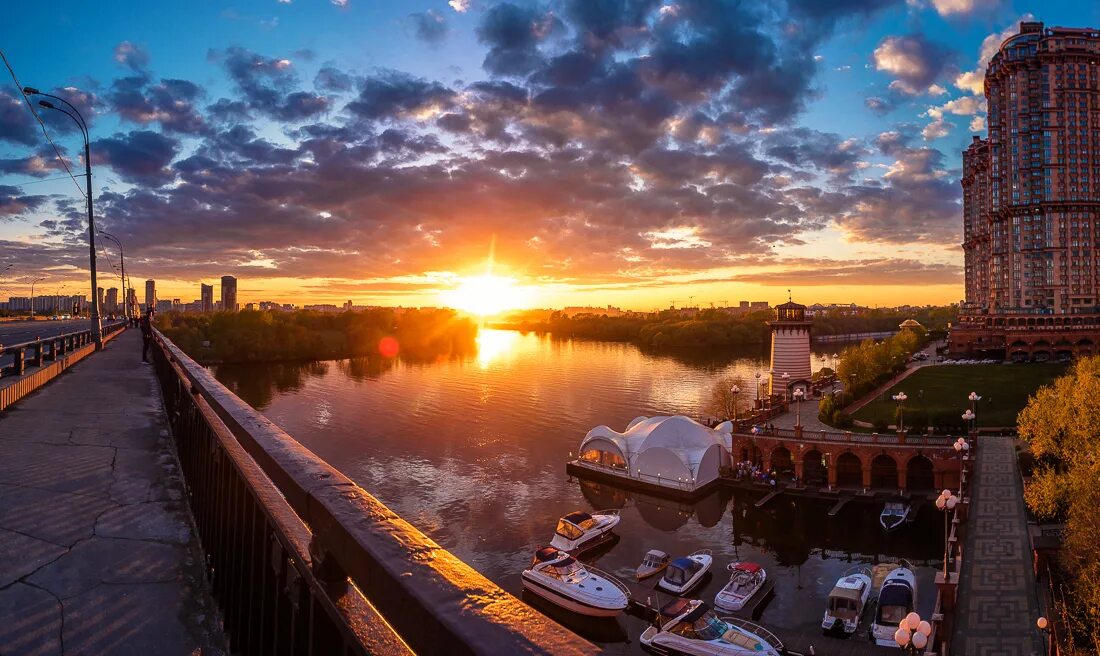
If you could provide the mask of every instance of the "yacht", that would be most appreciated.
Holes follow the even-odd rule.
[[[594,568],[581,565],[572,555],[553,547],[543,547],[536,552],[529,567],[522,572],[524,588],[558,606],[582,615],[598,617],[612,617],[621,614],[629,604],[629,592],[625,586],[613,577]]]
[[[654,549],[647,552],[642,562],[636,570],[636,580],[642,580],[660,572],[666,569],[671,559],[669,555],[662,551]]]
[[[581,550],[591,545],[618,525],[620,518],[618,510],[604,510],[591,514],[580,511],[573,512],[559,519],[551,545],[563,551],[571,552]]]
[[[909,504],[901,502],[887,502],[882,511],[879,518],[880,524],[886,531],[891,531],[899,527],[910,519],[911,507]]]
[[[785,648],[779,639],[761,626],[745,620],[727,617],[718,618],[706,603],[700,600],[677,599],[662,607],[657,618],[657,625],[648,627],[639,638],[642,645],[655,653],[663,655],[712,656],[780,656],[785,653]]]
[[[715,607],[728,611],[738,611],[743,609],[746,603],[762,589],[766,581],[766,572],[760,564],[745,562],[736,562],[730,564],[727,569],[731,572],[730,580],[717,594],[714,601]]]
[[[850,635],[856,631],[866,607],[871,592],[872,582],[870,568],[862,567],[848,572],[838,580],[829,595],[822,623],[822,629],[826,631],[839,631]]]
[[[662,579],[658,583],[658,587],[668,592],[679,595],[686,594],[698,584],[711,567],[713,560],[710,550],[699,550],[686,557],[675,559],[669,564]]]
[[[875,617],[870,630],[871,639],[881,646],[897,646],[894,635],[901,621],[911,612],[915,610],[917,595],[916,579],[912,571],[905,567],[897,567],[890,572],[884,580],[880,589]]]

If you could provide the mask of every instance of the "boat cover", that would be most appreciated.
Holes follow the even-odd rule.
[[[740,562],[742,563],[737,563],[734,569],[751,573],[755,573],[761,570],[762,566],[758,564],[749,562]]]
[[[668,618],[674,618],[685,612],[690,606],[694,600],[682,598],[678,598],[670,602],[661,608],[660,614]]]
[[[587,513],[579,511],[575,511],[566,515],[563,519],[576,525],[579,525],[583,522],[592,519],[591,515]]]
[[[547,562],[552,561],[560,557],[561,553],[556,547],[542,547],[536,553],[536,559],[542,562]]]
[[[853,588],[849,588],[837,586],[833,588],[829,595],[830,597],[850,599],[858,602],[861,600],[862,596],[859,590]]]

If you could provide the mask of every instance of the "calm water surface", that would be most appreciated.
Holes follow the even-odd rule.
[[[836,518],[826,518],[827,503],[778,498],[762,509],[753,508],[754,497],[720,490],[694,504],[682,504],[567,478],[564,465],[590,427],[604,423],[621,432],[636,415],[683,414],[699,418],[712,382],[724,374],[740,375],[752,391],[755,372],[767,370],[766,352],[714,353],[696,359],[644,353],[632,345],[560,339],[508,331],[482,330],[478,356],[428,364],[358,359],[299,364],[224,365],[214,368],[219,380],[281,427],[483,574],[517,595],[523,590],[520,575],[537,547],[549,543],[557,518],[574,509],[622,508],[618,542],[586,559],[628,580],[647,549],[659,548],[677,556],[705,547],[715,552],[714,576],[694,593],[709,602],[725,582],[725,565],[737,558],[761,563],[778,583],[758,620],[781,637],[814,631],[824,610],[824,600],[838,577],[853,565],[908,557],[917,566],[922,616],[930,616],[935,596],[933,577],[942,556],[942,519],[926,509],[915,523],[887,537],[877,525],[877,509],[850,504]],[[638,639],[645,622],[629,616],[607,621],[582,620],[535,600],[531,603],[614,653],[642,653]],[[832,638],[814,638],[818,655],[843,647]],[[833,364],[827,354],[814,356],[814,369]],[[852,640],[866,641],[865,630]]]

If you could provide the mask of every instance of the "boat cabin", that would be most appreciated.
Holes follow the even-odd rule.
[[[838,585],[830,592],[828,600],[828,611],[833,617],[848,621],[857,620],[862,610],[864,582],[859,580],[854,587]]]
[[[545,563],[551,563],[542,567],[538,570],[550,577],[568,581],[582,575],[585,571],[575,558],[553,547],[543,547],[536,552],[531,563],[531,570]]]
[[[902,620],[913,610],[915,600],[912,588],[908,582],[899,578],[894,578],[884,583],[879,596],[876,624],[884,626],[898,626]]]
[[[675,560],[670,563],[666,571],[664,578],[668,583],[678,586],[682,586],[688,583],[704,566],[702,563],[687,557],[683,557]]]
[[[584,533],[595,526],[596,522],[590,514],[578,511],[569,514],[559,520],[555,532],[559,535],[569,540],[576,540],[582,537]]]

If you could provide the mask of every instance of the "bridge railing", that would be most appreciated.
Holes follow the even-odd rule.
[[[29,367],[41,367],[57,358],[93,342],[93,333],[89,328],[16,344],[0,344],[0,357],[11,355],[13,360],[10,364],[0,365],[0,377],[23,376]],[[125,327],[125,322],[103,323],[102,332],[104,337]]]
[[[230,392],[157,331],[154,360],[215,598],[224,615],[224,626],[234,654],[405,654],[412,653],[483,654],[559,654],[570,656],[595,652],[595,647],[518,600],[441,547]]]
[[[951,447],[957,438],[951,436],[916,434],[907,434],[904,439],[896,433],[867,433],[802,430],[772,428],[761,430],[755,434],[750,431],[736,431],[734,435],[745,437],[765,437],[804,441],[847,443],[859,443],[893,445],[911,445],[938,446]]]

